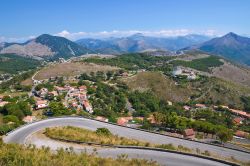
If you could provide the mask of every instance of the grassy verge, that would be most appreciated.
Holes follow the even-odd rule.
[[[104,128],[99,129],[96,131],[92,131],[80,128],[69,126],[65,126],[67,127],[62,127],[46,128],[45,132],[44,134],[48,137],[52,139],[63,139],[73,141],[77,141],[90,142],[104,144],[119,145],[140,146],[158,148],[189,153],[197,154],[203,156],[208,156],[222,160],[225,160],[240,164],[241,165],[250,165],[250,163],[247,163],[236,160],[234,157],[228,158],[224,158],[212,153],[208,151],[204,151],[204,152],[199,149],[193,150],[188,148],[181,145],[177,146],[177,147],[171,144],[152,144],[148,142],[125,138],[114,135]]]
[[[62,149],[58,150],[56,153],[52,153],[49,148],[42,148],[38,149],[33,146],[25,147],[20,145],[12,144],[6,144],[0,143],[0,166],[6,165],[10,165],[35,166],[47,166],[51,165],[56,166],[86,166],[97,165],[108,166],[112,165],[116,166],[120,166],[121,164],[125,166],[133,166],[142,165],[149,166],[153,165],[154,166],[159,165],[155,162],[145,160],[135,159],[128,159],[126,155],[122,155],[115,159],[107,158],[103,158],[97,157],[94,153],[92,154],[83,153],[79,154],[74,153],[72,148],[66,151]]]
[[[159,148],[178,151],[187,152],[191,152],[191,149],[184,147],[180,145],[176,147],[171,144],[152,144],[148,142],[134,139],[130,139],[111,134],[108,129],[102,128],[96,130],[98,131],[92,131],[80,128],[69,126],[64,127],[46,128],[45,133],[46,136],[52,139],[63,139],[73,141],[93,142],[94,143],[116,145],[122,145],[135,146],[150,147]]]
[[[134,139],[130,139],[122,137],[118,137],[117,135],[113,135],[110,133],[103,133],[96,131],[92,131],[80,128],[69,126],[65,127],[47,128],[44,134],[50,138],[59,139],[65,139],[74,141],[93,142],[102,144],[121,145],[141,146],[152,146],[150,143],[136,140]]]

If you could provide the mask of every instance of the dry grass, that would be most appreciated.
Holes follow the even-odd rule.
[[[35,77],[35,79],[39,80],[48,79],[51,77],[62,76],[75,76],[83,73],[87,73],[101,71],[105,72],[110,71],[117,70],[118,68],[110,66],[104,65],[98,65],[89,63],[79,62],[73,62],[69,63],[64,63],[52,65],[46,67],[39,71]]]
[[[43,147],[39,149],[32,146],[23,146],[15,144],[6,144],[0,143],[0,165],[3,166],[17,166],[15,165],[22,166],[90,166],[94,165],[95,166],[99,165],[106,166],[118,166],[122,165],[127,166],[136,166],[141,165],[150,166],[154,166],[158,165],[156,162],[138,159],[128,159],[126,155],[118,157],[117,159],[96,157],[95,153],[91,154],[84,153],[78,154],[74,153],[73,149],[70,148],[67,152],[62,149],[56,151],[58,152],[53,152],[48,148]]]
[[[237,83],[239,83],[243,85],[250,86],[250,70],[246,68],[241,67],[225,62],[224,65],[221,66],[213,69],[213,75],[219,78],[223,78],[223,79]]]
[[[157,72],[141,72],[134,76],[122,80],[133,90],[137,90],[142,91],[151,90],[154,94],[158,96],[162,99],[166,101],[168,100],[176,102],[183,102],[187,101],[189,97],[192,93],[192,91],[189,87],[185,88],[180,87],[176,86],[174,81],[165,76],[161,73]]]
[[[33,82],[31,78],[29,78],[21,82],[21,85],[28,86],[32,86]]]
[[[250,150],[250,144],[243,143],[237,142],[231,142],[231,143],[244,148],[248,150]]]
[[[144,146],[148,146],[151,145],[147,142],[139,141],[134,139],[130,139],[122,137],[118,137],[117,135],[109,135],[111,136],[104,135],[100,135],[93,131],[87,130],[86,129],[69,126],[65,127],[61,127],[51,128],[47,128],[45,132],[45,135],[51,138],[56,138],[72,140],[77,141],[89,142],[93,142],[102,144],[121,145],[127,145]]]

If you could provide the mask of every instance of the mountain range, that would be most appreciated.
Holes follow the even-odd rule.
[[[243,64],[250,65],[250,38],[240,36],[231,32],[221,37],[211,38],[206,36],[194,34],[190,35],[174,37],[157,37],[145,36],[139,33],[126,37],[115,37],[100,39],[87,38],[78,40],[74,42],[62,37],[54,36],[46,34],[41,35],[36,38],[23,43],[0,43],[0,54],[14,54],[26,57],[29,57],[40,60],[47,59],[69,58],[73,56],[79,56],[88,53],[118,54],[137,52],[150,52],[150,54],[157,55],[161,54],[166,55],[178,55],[176,53],[194,49],[221,56],[227,59]]]
[[[250,65],[250,38],[240,36],[234,33],[231,32],[221,37],[214,38],[201,44],[196,45],[188,48],[186,49],[197,49],[213,54],[218,55],[233,61],[243,64]]]
[[[84,46],[90,49],[100,53],[109,53],[118,54],[122,53],[141,52],[147,50],[157,50],[176,51],[185,47],[186,47],[204,42],[210,39],[209,37],[201,35],[195,35],[197,34],[183,36],[171,37],[157,37],[145,36],[140,33],[138,33],[131,36],[118,38],[96,39],[81,39],[76,41],[79,45]]]

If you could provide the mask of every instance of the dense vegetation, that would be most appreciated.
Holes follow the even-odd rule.
[[[162,63],[167,61],[171,59],[171,57],[165,57],[149,56],[145,54],[136,53],[134,54],[126,54],[113,58],[90,58],[83,60],[86,62],[90,62],[99,64],[103,64],[107,65],[116,66],[126,69],[132,70],[141,69],[149,69],[154,65],[157,63]]]
[[[15,128],[23,124],[22,119],[25,117],[23,116],[31,115],[30,101],[24,96],[23,95],[23,99],[18,97],[12,98],[6,96],[2,99],[5,101],[10,102],[3,107],[0,107],[0,114],[2,115],[3,123],[4,124],[0,125],[0,135],[3,135]]]
[[[17,55],[11,54],[1,54],[0,59],[0,71],[8,73],[15,74],[19,72],[26,71],[32,69],[34,69],[40,65],[40,61],[34,59],[22,57]]]
[[[193,68],[197,70],[202,71],[209,72],[211,67],[217,67],[223,65],[223,62],[221,62],[219,57],[214,56],[210,56],[206,58],[195,59],[191,61],[175,60],[171,62],[174,66],[183,66]]]
[[[95,153],[91,154],[84,153],[78,154],[75,153],[71,147],[67,150],[60,149],[55,152],[51,152],[49,148],[43,147],[39,149],[34,146],[29,146],[27,147],[15,144],[6,144],[0,143],[0,165],[5,166],[3,165],[14,166],[18,165],[27,166],[51,166],[49,165],[58,166],[84,166],[99,165],[108,166],[112,165],[117,166],[121,165],[121,163],[125,166],[137,166],[141,165],[150,166],[158,165],[156,162],[136,159],[127,159],[127,156],[120,156],[116,159],[106,158],[101,158],[96,156]]]

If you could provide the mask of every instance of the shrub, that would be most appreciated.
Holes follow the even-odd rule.
[[[101,135],[110,136],[113,134],[106,128],[99,128],[96,130],[96,134]]]

